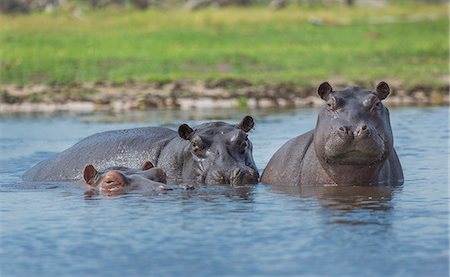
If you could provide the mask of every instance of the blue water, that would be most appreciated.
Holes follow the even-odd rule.
[[[314,191],[273,187],[264,185],[231,187],[227,186],[202,187],[192,191],[179,190],[148,194],[137,193],[114,197],[102,196],[87,198],[81,190],[68,187],[51,189],[46,186],[22,184],[19,178],[23,172],[39,161],[69,147],[82,138],[99,131],[152,125],[175,128],[182,123],[196,124],[213,118],[236,123],[247,111],[215,111],[193,112],[167,111],[119,114],[0,116],[0,276],[9,276],[290,276],[449,276],[449,224],[448,168],[449,147],[448,107],[391,109],[391,119],[395,137],[395,145],[404,169],[405,184],[397,188],[372,189],[358,188],[334,191],[323,189]],[[252,112],[256,120],[256,128],[250,136],[254,146],[254,155],[258,168],[262,171],[273,153],[287,140],[314,127],[317,114],[315,108],[280,111]]]

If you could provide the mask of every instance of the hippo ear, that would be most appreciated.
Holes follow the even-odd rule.
[[[183,125],[179,126],[178,133],[180,137],[186,140],[190,140],[194,132],[194,130],[186,124],[181,124]]]
[[[380,100],[382,100],[386,98],[390,92],[390,88],[388,84],[386,82],[382,81],[377,85],[376,89],[376,93],[378,96]]]
[[[146,161],[142,167],[142,170],[146,170],[150,169],[154,167],[153,163],[149,161]]]
[[[94,185],[92,184],[95,177],[98,173],[98,172],[92,164],[90,164],[86,166],[84,170],[84,180],[85,180],[87,184]]]
[[[319,86],[318,91],[319,96],[324,100],[328,100],[329,95],[332,93],[332,89],[331,85],[327,82],[324,82]]]
[[[237,127],[245,132],[249,132],[254,126],[254,121],[252,117],[250,116],[245,116],[237,126]]]

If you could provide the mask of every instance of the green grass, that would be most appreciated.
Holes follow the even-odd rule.
[[[313,81],[339,77],[352,82],[370,82],[376,79],[390,78],[399,79],[412,84],[435,84],[449,73],[448,16],[447,6],[418,5],[412,6],[393,6],[381,9],[334,7],[293,7],[279,12],[260,7],[240,9],[232,8],[191,12],[180,10],[157,11],[151,10],[143,12],[128,10],[85,11],[81,18],[63,10],[48,14],[43,13],[15,16],[0,15],[0,84],[61,84],[103,81],[120,82],[131,80],[141,82],[185,79],[202,80],[213,78],[241,78],[256,82],[292,82],[309,85]],[[370,24],[369,20],[384,19],[388,15],[396,19],[395,23]],[[322,18],[327,24],[317,26],[308,22],[311,17]],[[435,15],[434,19],[411,21],[408,17]]]

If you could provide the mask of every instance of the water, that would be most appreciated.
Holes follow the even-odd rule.
[[[305,190],[280,188],[262,185],[234,187],[225,186],[205,187],[190,191],[173,191],[149,194],[131,194],[115,197],[100,196],[86,199],[82,191],[72,188],[48,189],[44,187],[21,184],[20,177],[23,172],[39,161],[70,146],[87,135],[105,130],[153,125],[174,128],[184,122],[195,124],[211,118],[237,122],[244,114],[238,111],[207,111],[202,113],[166,111],[117,115],[76,115],[1,117],[0,122],[0,240],[0,270],[1,276],[285,276],[449,276],[448,147],[448,107],[391,109],[391,116],[396,148],[404,169],[406,183],[399,188],[338,190]],[[313,109],[280,111],[254,112],[257,126],[250,136],[254,144],[254,155],[258,168],[262,171],[273,153],[287,140],[314,127],[317,111]]]

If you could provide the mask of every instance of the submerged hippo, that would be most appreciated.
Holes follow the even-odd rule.
[[[150,127],[110,131],[95,134],[84,139],[68,149],[50,158],[39,163],[25,173],[22,179],[30,181],[52,181],[75,180],[82,178],[81,173],[86,164],[102,165],[102,169],[115,166],[124,166],[132,168],[139,168],[146,160],[163,169],[171,182],[189,182],[213,184],[254,184],[258,182],[259,175],[252,154],[252,144],[248,137],[248,133],[255,125],[252,117],[246,116],[236,125],[220,122],[205,123],[192,128],[186,124],[181,125],[177,132],[166,128]]]
[[[331,86],[326,82],[319,86],[318,94],[327,103],[320,111],[315,129],[292,139],[282,146],[274,155],[269,162],[263,173],[261,181],[268,184],[308,186],[321,185],[358,185],[401,184],[403,180],[402,168],[397,155],[393,147],[393,139],[388,110],[381,102],[390,92],[389,85],[383,81],[378,84],[375,91],[354,87],[347,88],[343,90],[333,91]]]
[[[154,167],[151,162],[146,162],[141,169],[135,169],[124,167],[112,167],[99,171],[94,166],[90,164],[86,166],[83,172],[83,177],[89,191],[108,195],[117,195],[126,193],[133,190],[141,190],[145,191],[158,190],[169,190],[173,188],[165,185],[166,179],[166,175],[161,168]]]

